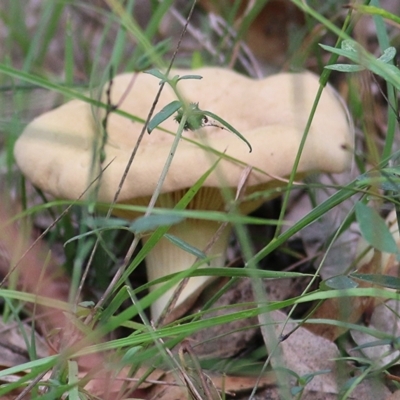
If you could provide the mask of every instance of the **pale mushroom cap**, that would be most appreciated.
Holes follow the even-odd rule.
[[[247,183],[247,191],[285,185],[273,177],[286,177],[290,174],[319,85],[318,78],[310,73],[292,74],[280,74],[261,80],[254,80],[228,70],[219,68],[204,68],[195,71],[175,70],[170,75],[199,74],[202,80],[181,80],[177,87],[187,101],[198,103],[201,109],[211,111],[235,127],[251,143],[253,150],[250,154],[245,143],[231,132],[217,127],[206,127],[196,132],[186,131],[180,143],[162,187],[162,192],[173,194],[160,196],[160,204],[164,206],[166,201],[173,207],[181,195],[197,181],[218,158],[218,152],[224,156],[189,206],[200,209],[224,209],[224,201],[218,190],[222,185],[237,188],[247,165],[254,167]],[[34,185],[58,198],[76,199],[82,194],[99,171],[100,164],[98,159],[94,162],[93,154],[102,141],[101,122],[105,112],[79,100],[74,100],[37,118],[28,125],[15,145],[15,158],[21,170]],[[345,170],[351,163],[352,133],[345,109],[334,91],[325,87],[297,170],[300,176],[313,171],[338,172]],[[156,129],[150,135],[145,134],[121,191],[118,203],[136,203],[152,195],[170,150],[175,135]],[[104,149],[106,157],[102,165],[109,165],[102,175],[98,192],[98,200],[108,202],[113,199],[144,124],[112,113],[107,124],[108,139]],[[162,238],[146,259],[150,279],[187,268],[194,262],[195,257],[172,244],[166,238]],[[145,120],[159,88],[159,80],[150,74],[140,73],[135,75],[135,82],[119,109]],[[176,226],[176,236],[202,250],[217,228],[219,223],[188,219]],[[118,104],[132,80],[133,74],[123,74],[113,80],[111,95],[113,104]],[[222,266],[229,235],[229,231],[223,233],[209,252],[219,256],[210,265]],[[187,287],[179,297],[178,304],[182,304],[187,297],[209,282],[209,277],[190,278]],[[156,108],[156,113],[176,98],[171,88],[166,85]],[[172,293],[168,292],[152,305],[152,317],[157,317]],[[171,132],[176,132],[178,125],[171,117],[161,125]],[[262,200],[241,206],[243,213],[255,208]],[[206,222],[207,228],[200,228]]]
[[[285,177],[289,175],[319,86],[318,78],[310,73],[291,74],[287,73],[278,74],[261,80],[254,80],[229,70],[218,68],[203,68],[195,71],[175,70],[170,75],[198,74],[204,78],[200,80],[181,80],[177,87],[188,101],[198,103],[201,109],[211,111],[227,121],[243,134],[251,144],[254,150],[250,153],[246,144],[231,132],[214,127],[205,127],[200,131],[183,133],[185,137],[196,141],[241,162],[224,159],[219,163],[217,172],[210,175],[204,186],[221,187],[221,177],[225,186],[236,187],[245,166],[249,165],[266,173],[253,170],[248,181],[248,185],[262,185],[272,180],[271,176]],[[74,100],[37,118],[28,125],[15,145],[15,158],[21,170],[34,185],[60,198],[74,199],[79,197],[99,170],[92,171],[93,150],[98,147],[101,140],[100,122],[104,115],[104,110],[93,109],[90,105],[78,100]],[[342,172],[351,163],[352,133],[345,109],[333,89],[326,87],[321,97],[298,169],[299,174],[314,171],[329,172]],[[150,134],[146,133],[120,194],[119,203],[138,197],[150,196],[153,192],[170,149],[174,136],[157,129]],[[99,201],[112,201],[133,148],[142,129],[143,124],[112,113],[108,123],[108,139],[105,149],[106,157],[103,166],[112,161],[102,177],[98,197]],[[181,140],[161,192],[168,192],[189,188],[216,161],[216,156],[187,140]],[[145,120],[159,86],[159,79],[145,73],[137,73],[132,89],[119,108]],[[119,101],[132,79],[132,74],[123,74],[113,79],[112,92],[113,105]],[[177,98],[166,84],[155,112]],[[178,126],[171,116],[161,126],[175,133]]]

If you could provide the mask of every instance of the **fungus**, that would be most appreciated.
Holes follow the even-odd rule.
[[[310,73],[281,73],[257,81],[226,69],[210,67],[197,70],[196,74],[203,76],[201,80],[181,80],[176,87],[186,100],[198,104],[201,109],[211,111],[231,124],[252,144],[253,152],[249,152],[246,144],[232,133],[217,126],[207,126],[195,131],[185,131],[162,187],[156,206],[172,208],[186,192],[210,167],[216,159],[215,151],[224,155],[189,205],[191,209],[224,211],[225,207],[221,186],[235,191],[246,166],[253,167],[247,181],[246,194],[285,185],[278,177],[285,178],[290,174],[319,85],[318,78]],[[58,198],[75,199],[82,195],[93,175],[93,150],[102,139],[100,119],[104,117],[104,109],[96,109],[81,100],[73,100],[37,118],[26,127],[15,146],[15,158],[22,172],[34,185]],[[319,102],[297,170],[297,180],[311,172],[342,172],[351,163],[352,134],[346,111],[333,89],[326,87]],[[156,185],[175,135],[156,128],[151,134],[144,137],[119,195],[118,202],[124,204],[147,205]],[[143,124],[112,112],[108,120],[104,165],[111,164],[102,174],[97,193],[97,201],[112,202]],[[163,237],[147,256],[146,261],[149,280],[188,268],[193,264],[195,257]],[[119,106],[121,110],[145,120],[160,83],[155,77],[145,73],[138,73],[132,88]],[[219,222],[187,219],[170,227],[170,233],[202,251],[219,227]],[[118,103],[132,80],[132,74],[123,74],[114,78],[111,90],[112,105]],[[223,266],[230,229],[226,229],[210,251],[210,255],[220,255],[211,261],[212,265]],[[178,305],[209,282],[209,277],[192,277],[179,298]],[[166,85],[155,110],[155,114],[176,98],[172,89]],[[152,317],[156,319],[171,295],[171,290],[152,305]],[[247,213],[256,209],[265,199],[240,204],[240,212]],[[162,128],[174,132],[178,126],[172,117],[160,124]],[[119,210],[123,216],[131,219],[139,215]],[[191,72],[183,70],[174,70],[171,75],[184,75]]]

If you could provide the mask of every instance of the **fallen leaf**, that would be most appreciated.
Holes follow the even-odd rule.
[[[313,319],[328,319],[353,323],[358,322],[364,313],[370,314],[375,306],[380,300],[375,298],[365,297],[356,297],[351,299],[351,301],[345,298],[334,298],[325,300],[312,316]],[[337,326],[328,324],[306,324],[305,327],[312,332],[331,341],[335,341],[338,337],[347,331],[347,328]],[[380,266],[381,253],[375,251],[373,258],[358,268],[358,273],[376,273]],[[358,286],[367,288],[373,286],[365,282],[360,281]]]
[[[99,396],[104,393],[104,379],[107,379],[107,392],[111,395],[118,395],[123,387],[127,390],[136,387],[140,379],[148,372],[149,368],[143,365],[143,366],[139,368],[133,376],[132,376],[130,367],[123,367],[115,377],[114,374],[108,374],[104,377],[95,377],[84,387],[88,392]],[[166,374],[166,371],[158,369],[154,369],[144,382],[139,385],[138,391],[144,391],[154,385],[164,384],[164,379],[160,379]],[[111,364],[108,369],[113,371],[113,367]],[[81,378],[83,378],[85,374],[81,374]]]
[[[251,391],[255,387],[256,383],[259,390],[267,386],[271,386],[276,384],[276,378],[274,373],[269,372],[260,377],[256,376],[231,376],[219,375],[211,373],[207,373],[212,380],[216,388],[222,391],[224,388],[227,392],[236,394],[238,393]]]
[[[42,358],[49,355],[49,349],[43,338],[37,333],[33,333],[31,327],[24,322],[17,323],[12,321],[7,323],[0,321],[0,368],[7,368],[22,364],[31,361],[24,336],[30,338],[34,338],[36,353],[38,358]]]
[[[183,382],[176,374],[168,373],[164,376],[162,384],[152,386],[148,393],[148,398],[154,400],[188,400],[188,391]]]
[[[299,376],[303,376],[307,374],[313,374],[319,371],[331,371],[320,375],[315,375],[311,381],[306,385],[306,389],[326,393],[338,393],[338,385],[339,377],[334,359],[340,356],[337,346],[331,341],[316,335],[302,327],[300,327],[285,340],[279,344],[282,354],[282,366],[296,372]],[[275,311],[270,314],[276,323],[274,326],[278,338],[282,332],[282,324],[286,321],[287,317],[282,311]],[[289,321],[285,328],[285,333],[292,331],[297,325],[293,322]],[[293,379],[289,379],[288,385],[294,385]]]
[[[10,273],[18,273],[18,289],[31,293],[40,295],[46,297],[67,302],[68,301],[69,281],[61,272],[62,270],[60,266],[52,256],[43,240],[39,240],[33,241],[30,237],[31,232],[23,228],[23,224],[10,223],[11,210],[8,210],[2,205],[7,203],[5,201],[0,207],[0,273],[1,279],[7,279]],[[46,318],[38,319],[36,321],[44,331],[48,332],[54,329],[64,328],[66,322],[63,313],[47,307],[37,304],[35,310],[37,314],[46,313]],[[27,307],[32,309],[32,304],[27,303]]]
[[[236,320],[225,324],[203,329],[190,336],[191,344],[199,358],[229,358],[243,351],[258,332],[258,322],[256,317],[252,318]],[[245,278],[240,280],[223,295],[217,301],[212,307],[219,308],[234,304],[239,304],[234,308],[220,309],[205,314],[203,318],[205,320],[212,317],[224,315],[244,310],[246,306],[240,306],[240,303],[253,302],[252,288],[250,279]],[[200,296],[197,304],[200,304],[210,298],[210,288]],[[227,281],[221,280],[217,288]]]
[[[400,302],[394,300],[390,300],[383,304],[379,304],[373,311],[369,325],[369,328],[385,333],[390,333],[395,338],[400,336],[400,322],[398,318],[398,312],[400,308]],[[375,362],[379,366],[383,366],[399,357],[400,353],[399,351],[394,349],[392,344],[386,344],[377,346],[361,348],[359,351],[370,360]],[[370,343],[377,342],[377,338],[364,332],[356,330],[351,330],[350,332],[353,339],[357,346],[361,346]]]
[[[391,394],[387,397],[386,396],[385,400],[400,400],[400,390],[397,390]]]

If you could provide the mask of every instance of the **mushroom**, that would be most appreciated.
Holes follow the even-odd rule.
[[[186,131],[172,162],[156,205],[160,207],[172,207],[209,168],[216,159],[215,151],[223,155],[216,168],[188,206],[192,209],[224,211],[225,207],[221,186],[235,190],[247,165],[253,167],[246,185],[246,194],[265,189],[285,186],[283,182],[275,177],[285,178],[290,174],[319,85],[318,78],[310,73],[281,73],[258,81],[223,68],[207,67],[195,71],[202,80],[180,80],[177,87],[185,99],[199,104],[200,109],[211,111],[231,124],[251,143],[253,151],[249,152],[245,143],[229,131],[216,126],[207,126],[195,131]],[[102,135],[99,122],[104,115],[104,110],[95,109],[81,100],[73,100],[37,118],[27,126],[15,145],[15,159],[22,172],[34,185],[58,198],[75,199],[82,195],[93,175],[93,151],[101,140]],[[326,87],[319,102],[297,170],[297,180],[311,172],[342,172],[351,163],[352,132],[345,108],[332,88]],[[160,125],[169,132],[157,128],[143,139],[118,198],[118,203],[147,205],[156,185],[171,146],[177,126],[172,117]],[[108,120],[104,165],[110,164],[101,177],[97,195],[98,202],[112,202],[132,150],[144,124],[112,112]],[[149,280],[188,268],[193,264],[195,257],[163,237],[147,256],[146,263]],[[132,88],[118,108],[140,118],[146,118],[159,86],[159,81],[149,74],[137,72]],[[187,219],[170,228],[169,232],[202,251],[219,227],[219,222],[194,219]],[[122,74],[112,79],[111,102],[117,105],[132,81],[132,74]],[[230,230],[226,229],[210,251],[210,255],[220,255],[211,261],[212,265],[223,266]],[[182,304],[192,294],[196,294],[210,281],[210,277],[192,277],[180,296],[177,305]],[[172,89],[166,86],[162,92],[155,113],[177,98]],[[171,295],[171,289],[151,306],[152,317],[157,318]],[[240,205],[241,212],[248,213],[256,209],[265,199],[250,202],[243,201]],[[194,71],[175,70],[170,74],[182,76]],[[138,215],[127,212],[120,211],[125,218],[133,218]]]

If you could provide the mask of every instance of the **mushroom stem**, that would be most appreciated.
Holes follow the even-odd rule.
[[[189,268],[195,263],[196,257],[180,248],[175,245],[166,238],[162,238],[146,257],[146,268],[149,281],[174,273],[180,272]],[[204,250],[220,226],[219,222],[213,221],[188,219],[178,224],[172,226],[167,232],[185,241],[200,250]],[[194,301],[203,288],[214,278],[207,276],[190,278],[188,282],[180,295],[176,305],[177,306],[186,302]],[[230,228],[225,228],[210,250],[208,255],[217,255],[210,261],[210,267],[223,267],[225,262],[225,253],[229,242]],[[166,305],[170,299],[176,287],[176,285],[157,299],[151,306],[151,314],[153,320],[157,320]],[[160,285],[156,285],[151,288],[156,289]]]

